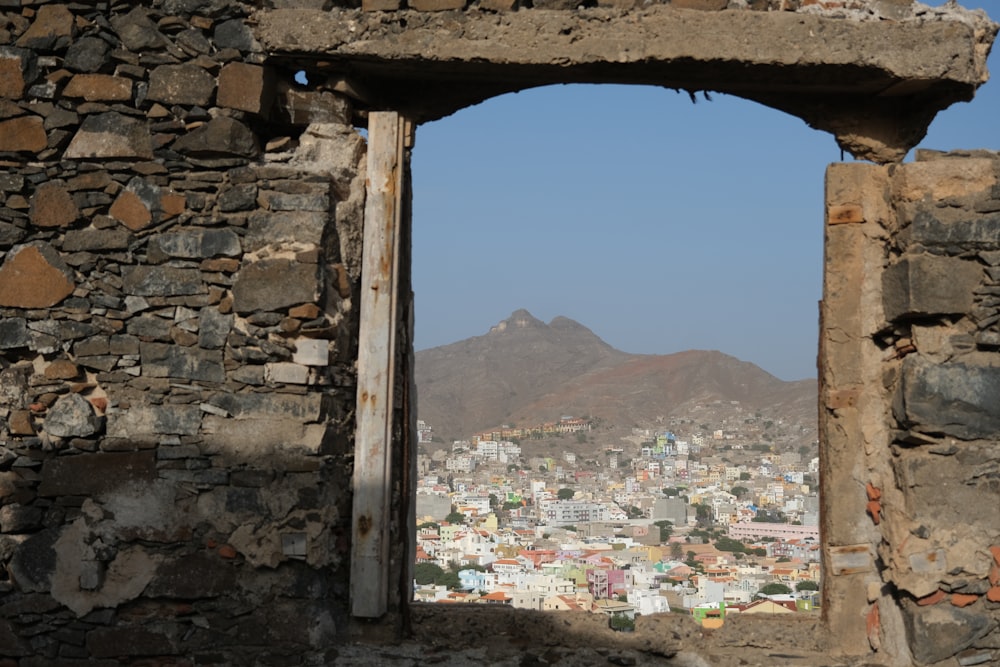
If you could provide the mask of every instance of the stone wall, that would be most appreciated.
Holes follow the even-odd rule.
[[[421,62],[383,60],[386,79],[341,76],[378,58],[352,49],[408,50],[404,34],[466,17],[462,37],[514,24],[485,17],[496,11],[535,15],[550,28],[570,16],[580,24],[632,25],[627,2],[598,3],[585,15],[578,2],[375,0],[371,2],[182,0],[69,4],[0,0],[0,570],[0,665],[325,663],[349,637],[349,575],[366,142],[356,129],[370,110],[395,110],[384,95],[390,83],[407,80],[418,101],[439,113],[459,102],[577,74],[542,63],[509,64],[513,53],[462,52],[476,67],[469,79],[487,85],[434,107],[436,84],[456,88],[447,30],[431,50],[418,36],[420,57],[435,60],[434,82],[414,75]],[[887,664],[954,662],[956,655],[998,657],[1000,545],[996,400],[1000,338],[997,155],[941,156],[902,166],[835,165],[828,176],[827,267],[821,359],[826,599],[823,636],[809,638],[818,648]],[[836,116],[901,81],[908,95],[878,108],[917,110],[920,123],[985,80],[982,63],[997,26],[961,15],[954,23],[929,25],[928,48],[958,72],[940,74],[941,90],[876,67]],[[406,612],[409,506],[406,478],[411,375],[407,179],[404,179],[400,295],[392,470],[389,618],[353,630],[376,637]],[[929,10],[906,0],[672,0],[672,9],[713,11],[641,15],[652,26],[708,15],[816,14],[844,24],[879,19],[865,30],[907,19],[913,32],[895,32],[908,61],[924,19],[956,10]],[[755,73],[746,94],[800,90],[814,102],[814,68],[797,74],[786,64],[753,70],[736,61],[734,71]],[[363,43],[338,43],[332,51],[306,46],[331,35],[286,13],[267,31],[269,12],[323,10],[346,32],[365,14]],[[861,72],[835,48],[815,53],[838,96]],[[647,80],[649,62],[628,70],[613,60],[599,80]],[[733,623],[719,641],[760,646],[760,631],[741,640]],[[693,67],[691,57],[667,54],[663,67]],[[908,148],[909,135],[894,136],[888,156]],[[294,80],[298,69],[308,70],[308,85]]]
[[[897,664],[953,664],[957,655],[970,664],[997,659],[1000,619],[1000,427],[997,416],[1000,367],[998,328],[1000,320],[1000,154],[983,152],[938,153],[918,150],[917,162],[887,167],[858,164],[832,165],[827,176],[827,259],[821,356],[824,365],[821,416],[826,601],[846,613],[830,614],[831,639],[847,652],[871,650]]]
[[[346,612],[351,471],[361,219],[364,195],[364,141],[350,124],[349,105],[327,92],[321,104],[269,67],[244,20],[250,7],[221,1],[99,4],[14,3],[0,7],[0,559],[0,656],[21,658],[20,665],[117,664],[117,656],[185,656],[200,663],[249,664],[251,654],[276,665],[332,646]]]

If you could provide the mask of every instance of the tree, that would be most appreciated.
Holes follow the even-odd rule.
[[[788,594],[792,592],[791,588],[781,583],[770,583],[760,588],[757,594],[759,596],[768,596],[773,595]]]
[[[659,529],[659,539],[660,543],[664,543],[668,542],[670,537],[672,534],[673,524],[667,520],[661,520],[653,522]]]
[[[465,519],[466,518],[464,514],[456,511],[453,511],[445,517],[445,521],[451,524],[457,524],[464,523]]]
[[[425,585],[433,583],[444,574],[444,570],[439,565],[432,563],[425,562],[415,564],[413,570],[414,578],[418,584]]]
[[[751,491],[747,487],[741,486],[735,486],[730,489],[730,493],[736,496],[741,499]]]
[[[683,548],[680,542],[674,542],[671,546],[670,557],[674,560],[680,560],[683,556]]]
[[[741,472],[740,475],[740,481],[747,481],[751,479],[751,474],[748,472]]]
[[[560,500],[569,500],[573,498],[575,494],[575,490],[568,488],[560,488],[557,492],[557,498]]]
[[[818,583],[810,580],[804,580],[796,584],[795,590],[799,592],[804,591],[815,591],[819,589]]]

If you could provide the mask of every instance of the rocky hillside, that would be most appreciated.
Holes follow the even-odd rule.
[[[693,350],[669,355],[633,355],[614,349],[581,324],[560,316],[546,324],[521,309],[492,328],[487,334],[416,353],[419,417],[428,422],[445,441],[467,437],[474,432],[506,423],[525,425],[555,420],[564,415],[600,417],[608,425],[652,427],[673,415],[684,414],[694,405],[722,401],[738,401],[745,409],[762,410],[796,420],[815,420],[816,386],[814,381],[784,382],[756,366],[716,351]]]

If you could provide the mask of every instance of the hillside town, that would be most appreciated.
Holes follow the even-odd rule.
[[[416,516],[417,525],[413,598],[424,602],[490,604],[540,610],[583,610],[607,615],[613,628],[628,629],[637,615],[671,612],[688,614],[707,627],[718,627],[729,613],[763,613],[771,615],[812,612],[819,606],[820,560],[817,448],[813,429],[743,409],[734,401],[694,407],[689,415],[673,417],[657,428],[632,428],[630,435],[606,442],[595,427],[597,419],[569,416],[539,425],[506,425],[445,445],[434,438],[433,425],[418,420],[420,445]]]

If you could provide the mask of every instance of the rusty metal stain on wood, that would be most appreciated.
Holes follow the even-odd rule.
[[[828,547],[833,575],[840,575],[858,574],[872,571],[874,562],[871,544],[860,544],[859,545],[833,546]]]
[[[356,451],[365,455],[355,456],[353,516],[357,516],[352,544],[351,579],[351,614],[371,618],[382,616],[387,610],[388,586],[391,465],[393,449],[392,428],[395,375],[395,356],[398,321],[399,248],[401,228],[399,196],[403,174],[402,121],[396,112],[373,112],[369,118],[367,169],[362,258],[362,282],[359,335]]]

